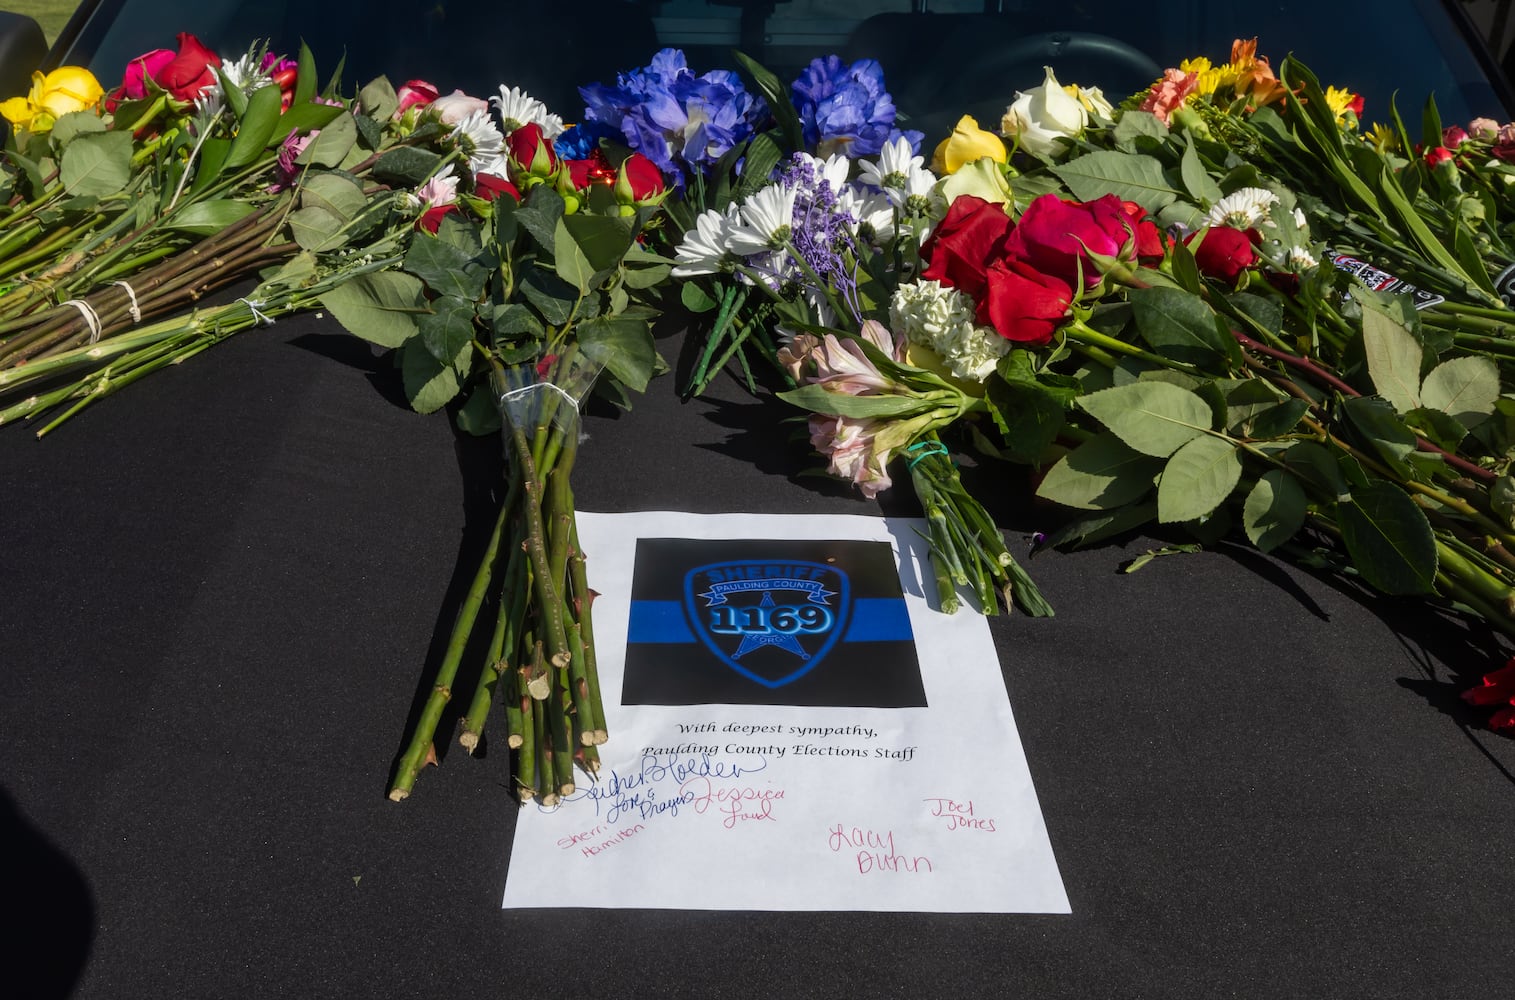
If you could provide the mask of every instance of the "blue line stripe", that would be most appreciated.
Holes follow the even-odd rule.
[[[628,643],[692,643],[697,640],[690,630],[684,615],[681,602],[642,600],[631,603],[628,627]]]
[[[844,641],[853,642],[876,641],[914,641],[906,604],[903,598],[857,598],[853,603],[851,623],[848,628]]]
[[[843,641],[851,642],[882,641],[914,641],[906,605],[902,598],[860,598],[853,602],[851,621]],[[689,628],[680,602],[643,600],[631,602],[628,628],[628,643],[678,644],[695,642],[696,638]]]

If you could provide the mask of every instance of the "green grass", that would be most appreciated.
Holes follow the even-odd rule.
[[[40,24],[50,46],[56,39],[77,6],[77,0],[0,0],[0,7],[15,13],[31,16]]]

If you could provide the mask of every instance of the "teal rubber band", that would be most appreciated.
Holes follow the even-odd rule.
[[[920,454],[912,458],[908,464],[908,468],[913,468],[918,462],[932,455],[941,455],[945,456],[949,454],[948,449],[939,441],[921,441],[909,446],[905,449],[907,453],[920,450]]]

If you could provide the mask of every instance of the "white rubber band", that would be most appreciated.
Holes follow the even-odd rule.
[[[60,304],[74,306],[81,314],[90,330],[90,344],[98,343],[102,330],[101,321],[96,311],[85,301],[81,299],[71,299]]]
[[[500,396],[500,403],[508,403],[519,397],[527,395],[541,389],[546,389],[556,392],[566,400],[577,412],[578,408],[578,401],[567,391],[550,382],[543,382],[507,391]]]
[[[124,288],[130,300],[129,312],[135,325],[141,322],[142,316],[135,291],[129,283],[123,280],[111,281],[111,284]]]
[[[246,304],[257,322],[261,325],[267,325],[271,326],[275,322],[273,318],[261,312],[258,307],[264,303],[259,301],[246,298],[240,298],[236,301]]]

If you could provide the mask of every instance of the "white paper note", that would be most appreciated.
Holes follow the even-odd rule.
[[[950,616],[931,610],[924,593],[934,589],[919,521],[836,515],[697,515],[669,512],[602,515],[579,513],[579,530],[588,565],[602,695],[610,734],[597,783],[578,775],[579,789],[553,810],[528,804],[519,817],[503,904],[506,908],[557,907],[1068,913],[1070,909],[1031,780],[986,621],[968,608]],[[902,595],[891,599],[873,571],[844,573],[825,552],[892,554]],[[724,540],[703,548],[683,540]]]

